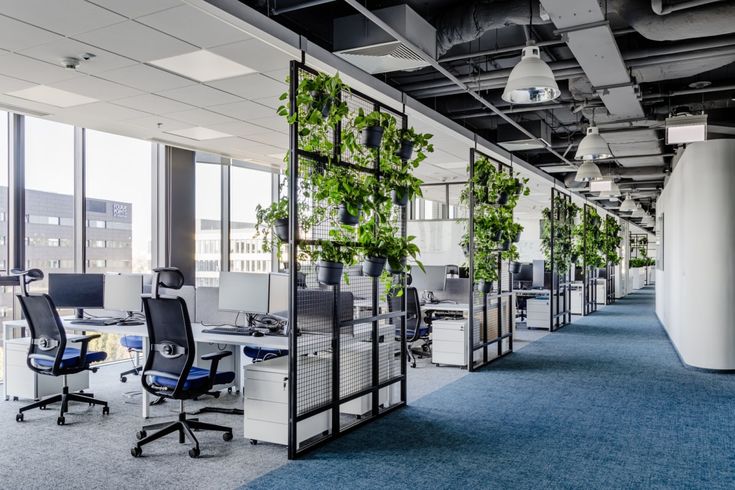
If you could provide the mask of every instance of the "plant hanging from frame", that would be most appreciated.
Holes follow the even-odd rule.
[[[554,230],[554,259],[555,271],[562,275],[567,273],[571,264],[575,261],[573,246],[573,234],[574,224],[580,208],[569,199],[556,195],[554,199],[554,215],[553,218],[549,206],[542,211],[541,246],[545,261],[545,268],[550,271],[552,259],[551,255],[552,219]]]

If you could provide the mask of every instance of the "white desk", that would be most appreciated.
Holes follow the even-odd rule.
[[[193,333],[195,342],[243,346],[250,345],[268,348],[288,349],[288,338],[284,336],[266,336],[258,337],[242,335],[215,334],[202,332],[209,327],[197,324],[192,324]],[[80,331],[102,333],[109,333],[119,335],[135,335],[143,338],[143,352],[148,352],[149,347],[147,327],[143,325],[83,325],[73,324],[71,319],[62,319],[66,331],[71,333]],[[12,329],[27,328],[27,322],[23,320],[4,321],[3,328],[3,341],[11,338]],[[144,389],[142,395],[142,416],[147,419],[150,414],[150,394]],[[4,370],[7,374],[7,365]],[[6,356],[4,362],[8,362]]]
[[[422,304],[421,307],[426,311],[435,311],[456,312],[469,313],[469,304],[463,303],[457,303],[441,302],[439,303],[434,303]]]

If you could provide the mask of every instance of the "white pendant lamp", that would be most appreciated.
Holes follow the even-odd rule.
[[[550,101],[556,99],[561,93],[556,82],[552,71],[546,62],[541,59],[539,48],[530,40],[527,45],[522,51],[521,61],[512,69],[502,96],[503,100],[512,104],[536,104]]]
[[[594,181],[602,179],[602,175],[600,169],[594,162],[590,161],[584,161],[577,170],[575,177],[575,181],[580,182],[587,182]]]
[[[636,202],[631,198],[630,194],[627,194],[625,199],[622,203],[620,207],[620,211],[623,212],[630,212],[635,211],[636,207]]]
[[[634,211],[633,211],[631,216],[635,218],[641,218],[645,216],[645,212],[642,207],[640,203],[638,203],[637,206]]]
[[[593,161],[610,158],[613,156],[607,143],[599,133],[599,130],[596,126],[592,125],[587,128],[586,135],[579,144],[575,157],[576,160],[589,160]]]

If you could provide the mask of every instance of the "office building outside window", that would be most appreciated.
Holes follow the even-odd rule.
[[[6,218],[8,207],[8,113],[0,111],[0,274],[5,275],[8,271],[8,250],[7,243],[8,223]],[[0,287],[0,322],[7,320],[12,319],[13,297],[13,287]],[[4,378],[4,347],[0,339],[0,383]]]
[[[246,272],[270,272],[272,268],[272,257],[270,251],[263,252],[261,245],[261,240],[254,237],[256,218],[255,214],[257,205],[268,206],[272,201],[272,173],[239,166],[233,162],[230,175],[230,270]]]
[[[195,253],[196,267],[196,275],[195,282],[196,286],[217,286],[221,267],[221,245],[222,223],[222,165],[218,163],[211,163],[197,162],[195,170],[195,180],[196,249]]]

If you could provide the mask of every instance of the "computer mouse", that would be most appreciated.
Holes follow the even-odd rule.
[[[253,331],[251,335],[255,337],[263,337],[265,334],[259,331]]]

